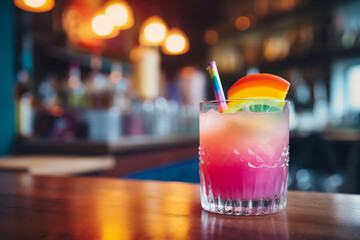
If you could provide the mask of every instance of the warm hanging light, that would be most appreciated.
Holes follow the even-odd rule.
[[[114,27],[122,29],[127,29],[132,27],[134,23],[134,19],[132,10],[129,5],[126,2],[122,1],[113,1],[109,3],[105,9],[105,15],[109,16],[113,23]]]
[[[119,30],[116,30],[110,17],[106,15],[101,14],[99,15],[95,15],[91,22],[92,29],[96,36],[100,38],[112,38],[117,36],[119,32]]]
[[[54,8],[55,4],[54,0],[14,0],[14,4],[19,8],[26,11],[33,12],[46,12],[51,10]]]
[[[165,54],[172,55],[178,55],[183,54],[189,51],[190,46],[189,45],[189,41],[187,37],[184,32],[183,33],[180,29],[174,28],[169,30],[166,38],[163,45],[162,46],[162,50]]]
[[[147,19],[143,24],[140,31],[140,35],[139,40],[141,44],[149,46],[158,46],[162,43],[166,36],[167,29],[167,25],[166,24],[160,17],[156,16],[152,16]]]

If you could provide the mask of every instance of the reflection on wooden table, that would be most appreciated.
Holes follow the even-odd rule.
[[[249,217],[239,216],[230,216],[214,214],[203,211],[200,204],[199,185],[174,182],[136,181],[113,179],[61,177],[52,177],[32,176],[24,174],[0,174],[0,231],[3,239],[161,239],[323,239],[360,239],[360,196],[356,195],[332,194],[301,192],[290,191],[288,197],[288,206],[286,211],[274,215]]]

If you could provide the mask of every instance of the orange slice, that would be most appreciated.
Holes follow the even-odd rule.
[[[290,86],[289,82],[282,78],[272,74],[264,73],[262,74],[254,74],[245,76],[240,79],[229,89],[228,94],[228,99],[271,99],[284,100]]]

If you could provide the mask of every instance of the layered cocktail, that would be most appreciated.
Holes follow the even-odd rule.
[[[201,103],[200,122],[200,172],[202,204],[205,209],[214,212],[246,215],[272,213],[285,208],[286,200],[289,157],[288,153],[289,133],[289,124],[288,103],[284,101],[275,101],[268,100],[266,105],[281,105],[282,109],[270,112],[252,112],[246,110],[234,113],[219,113],[217,109],[218,105],[216,101]],[[237,101],[228,101],[228,103],[249,105],[264,104],[264,100],[241,100]]]
[[[289,103],[284,100],[269,99],[262,98],[220,101],[208,101],[200,103],[200,146],[199,150],[200,160],[201,202],[204,209],[213,212],[240,215],[256,215],[274,213],[285,208],[286,202],[289,161]],[[226,110],[220,108],[227,105]]]

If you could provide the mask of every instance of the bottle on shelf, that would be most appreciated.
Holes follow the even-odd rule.
[[[80,108],[84,106],[85,104],[85,90],[84,85],[81,80],[81,73],[80,66],[73,64],[75,65],[70,65],[69,72],[69,77],[67,81],[68,99],[69,106],[72,108]]]
[[[88,135],[91,141],[101,141],[114,142],[119,140],[124,134],[123,126],[124,122],[123,118],[126,111],[131,108],[127,94],[128,88],[128,80],[122,76],[122,65],[118,63],[112,63],[111,72],[109,75],[101,72],[102,59],[97,56],[92,56],[91,61],[92,72],[89,78],[86,82],[86,88],[89,101],[89,106],[86,111],[86,118],[88,125]]]
[[[22,138],[28,138],[32,137],[33,133],[33,121],[34,117],[33,100],[33,94],[30,88],[30,77],[28,71],[22,68],[17,74],[17,82],[15,86],[14,93],[15,100],[16,116],[16,131],[18,136]]]
[[[57,80],[55,74],[51,72],[47,74],[45,78],[40,85],[38,91],[39,96],[41,105],[42,108],[46,109],[50,109],[54,107],[56,105],[58,101],[57,84]]]

